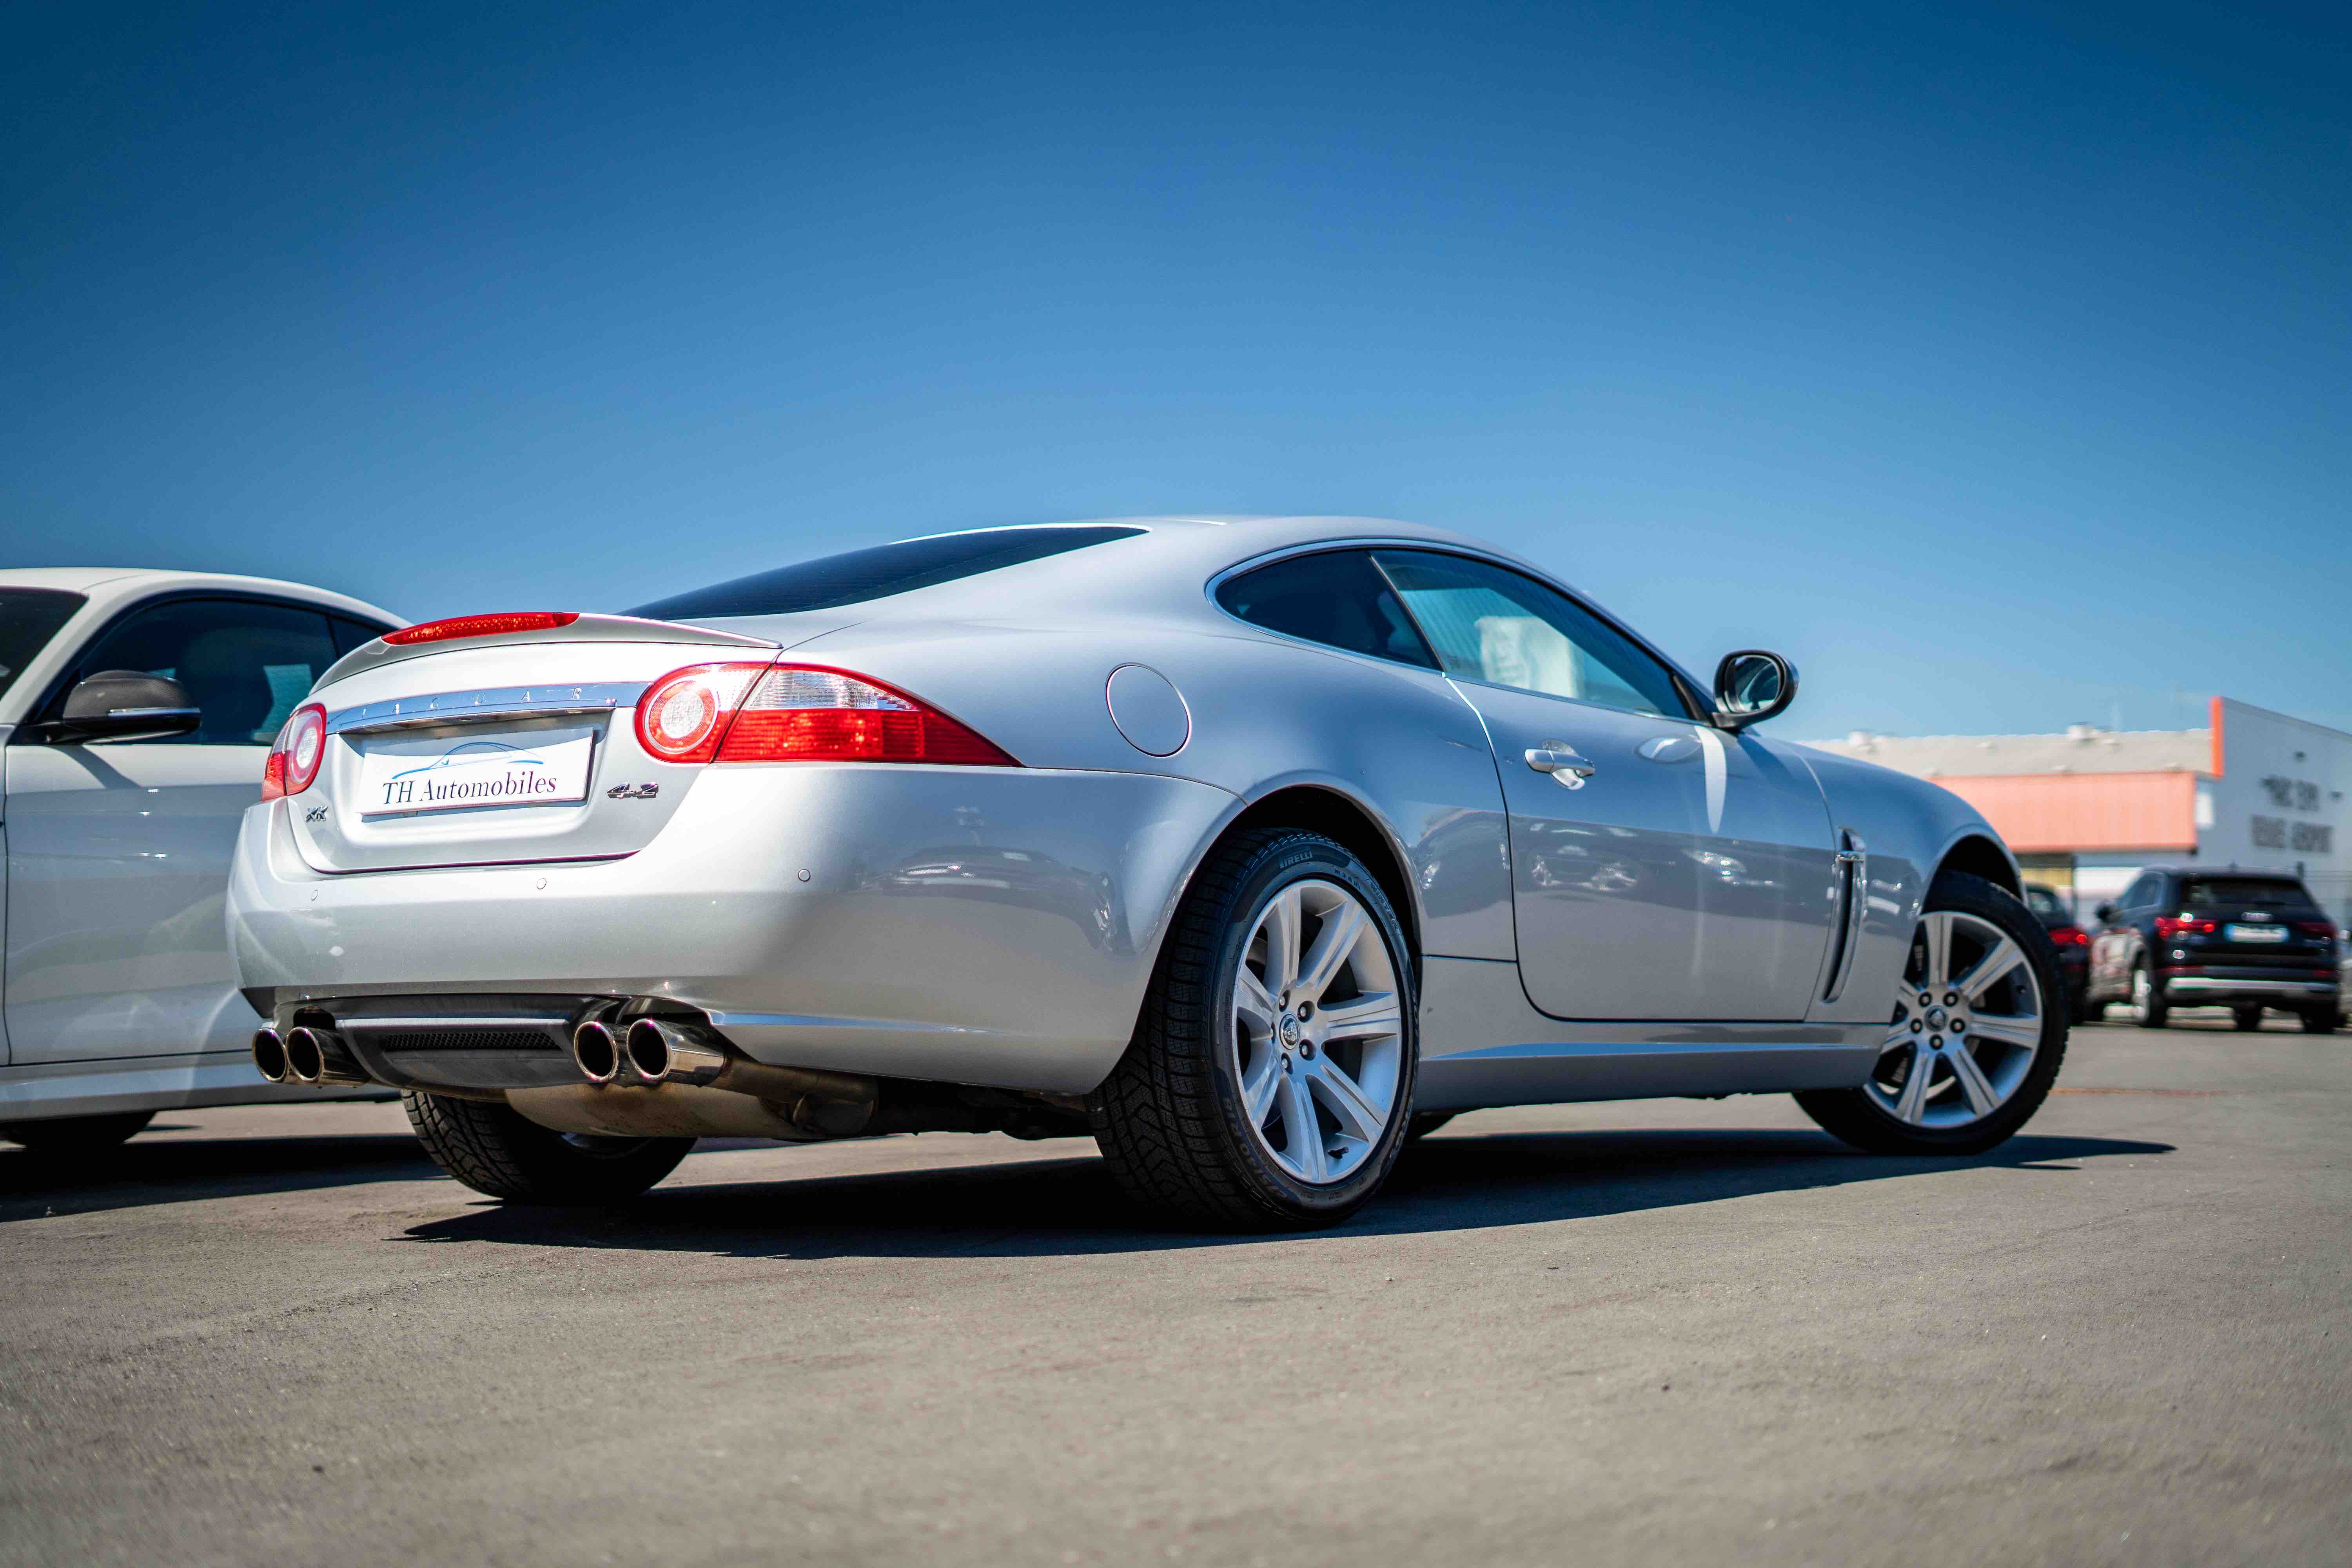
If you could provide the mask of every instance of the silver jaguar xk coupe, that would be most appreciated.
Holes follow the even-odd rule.
[[[1527,562],[1450,532],[1385,521],[1159,519],[1003,528],[921,538],[771,570],[611,615],[539,612],[471,616],[395,630],[340,658],[286,723],[242,826],[227,913],[263,1073],[276,1080],[396,1086],[426,1147],[460,1181],[511,1201],[610,1202],[659,1181],[701,1134],[806,1141],[936,1129],[1094,1136],[1129,1192],[1188,1224],[1262,1228],[1335,1222],[1377,1191],[1407,1140],[1469,1107],[1788,1090],[1830,1132],[1867,1151],[1972,1153],[2006,1139],[2039,1107],[2059,1069],[2067,1027],[2054,956],[2004,846],[1970,807],[1933,784],[1757,734],[1796,694],[1796,671],[1773,653],[1731,653],[1706,688],[1627,627]]]

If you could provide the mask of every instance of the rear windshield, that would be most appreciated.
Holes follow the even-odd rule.
[[[2185,879],[2182,888],[2182,903],[2187,906],[2227,905],[2248,908],[2300,909],[2315,907],[2310,895],[2298,882],[2284,879],[2233,877],[2202,877]]]
[[[65,622],[87,602],[84,595],[64,591],[26,588],[0,588],[0,694],[4,694]]]
[[[901,542],[797,563],[648,603],[625,613],[655,619],[681,620],[772,615],[827,609],[882,598],[1147,532],[1144,529],[1118,525],[1001,529]]]

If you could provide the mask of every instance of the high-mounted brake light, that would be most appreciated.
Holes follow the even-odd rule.
[[[573,612],[517,612],[478,615],[444,619],[413,626],[384,634],[381,640],[392,646],[404,646],[528,631],[556,629],[572,624],[580,617]]]
[[[261,798],[265,801],[304,793],[316,779],[325,750],[326,715],[322,706],[308,703],[296,710],[280,731],[266,760]]]
[[[637,708],[636,729],[641,744],[652,755],[677,763],[818,761],[1018,766],[1017,761],[968,727],[908,694],[860,676],[819,667],[722,664],[693,667],[675,672],[649,688]]]

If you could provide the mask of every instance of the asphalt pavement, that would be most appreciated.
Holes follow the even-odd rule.
[[[1410,1151],[1385,1197],[1339,1231],[1278,1238],[1202,1238],[1139,1226],[1087,1143],[935,1134],[815,1148],[709,1144],[638,1205],[594,1214],[502,1209],[422,1161],[395,1105],[176,1113],[96,1164],[0,1153],[0,1562],[334,1564],[622,1563],[2342,1563],[2352,1557],[2351,1246],[2352,1036],[2080,1029],[2056,1097],[2011,1144],[1976,1160],[1874,1159],[1833,1144],[1782,1098],[1645,1102],[1476,1113]]]

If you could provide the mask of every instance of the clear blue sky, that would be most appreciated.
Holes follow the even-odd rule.
[[[1705,672],[1728,647],[1782,647],[1806,673],[1790,736],[2200,722],[2210,690],[2352,728],[2352,24],[2330,8],[1480,5],[383,6],[11,6],[0,26],[0,560],[17,564],[148,563],[263,573],[345,588],[418,618],[494,607],[604,607],[855,543],[984,523],[1160,511],[1331,511],[1405,516],[1481,532],[1545,562]]]

